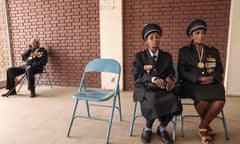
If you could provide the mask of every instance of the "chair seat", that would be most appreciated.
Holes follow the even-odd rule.
[[[75,99],[78,99],[92,101],[104,101],[109,99],[115,94],[111,91],[97,90],[86,90],[82,92],[79,92],[73,95],[74,100]]]

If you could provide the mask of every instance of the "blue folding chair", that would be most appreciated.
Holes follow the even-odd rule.
[[[122,120],[121,108],[120,95],[120,90],[119,85],[121,70],[120,64],[115,60],[111,59],[94,59],[87,64],[83,73],[82,78],[80,85],[79,90],[76,94],[73,95],[73,100],[74,98],[75,102],[72,115],[67,134],[67,137],[69,137],[73,122],[76,118],[84,118],[88,119],[104,121],[108,122],[108,126],[107,135],[105,141],[106,144],[110,143],[109,142],[109,138],[112,124],[112,120],[114,115],[114,110],[117,109],[119,113],[119,118],[121,122]],[[111,81],[111,82],[115,82],[115,86],[113,90],[106,90],[99,88],[93,88],[87,85],[87,74],[93,73],[110,73],[116,75],[116,79]],[[107,107],[112,108],[111,113],[109,119],[103,118],[92,117],[89,110],[90,106],[94,106]],[[82,100],[86,102],[86,107],[87,115],[76,115],[76,112],[78,105],[79,100]],[[102,102],[110,100],[111,98],[113,102],[111,106],[106,104],[90,104],[89,101],[100,102]],[[118,101],[118,105],[116,105],[116,98]]]

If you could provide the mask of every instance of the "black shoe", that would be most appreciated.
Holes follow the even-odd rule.
[[[150,143],[152,135],[152,131],[145,131],[144,128],[141,136],[141,139],[144,144],[146,143]]]
[[[160,132],[159,127],[157,129],[157,133],[160,137],[163,143],[166,144],[173,144],[173,141],[169,135],[167,131]]]
[[[36,97],[35,89],[31,90],[30,91],[31,94],[30,95],[31,99],[32,97]]]
[[[17,94],[15,88],[14,90],[10,90],[7,92],[1,95],[3,97],[8,97],[8,96]]]

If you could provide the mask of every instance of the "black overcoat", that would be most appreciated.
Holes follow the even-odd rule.
[[[199,61],[199,57],[196,49],[194,45],[189,45],[191,46],[185,46],[181,48],[180,47],[178,58],[178,65],[179,79],[181,83],[181,96],[184,97],[191,98],[195,100],[195,103],[197,103],[201,100],[225,100],[225,91],[222,82],[223,77],[222,76],[223,72],[223,68],[220,57],[219,52],[216,48],[208,46],[204,46],[204,51],[202,60],[204,64],[204,68],[199,68],[197,65]],[[198,80],[200,76],[212,76],[214,79],[214,83],[205,85],[199,83]]]
[[[167,91],[164,89],[156,88],[152,82],[152,77],[156,77],[164,79],[169,76],[174,78],[175,77],[175,73],[173,67],[172,56],[167,52],[165,52],[159,49],[158,57],[156,62],[153,60],[150,54],[149,49],[146,49],[137,53],[136,54],[134,60],[132,64],[132,73],[135,83],[134,96],[133,94],[134,101],[140,101],[142,114],[148,120],[158,118],[165,115],[172,114],[176,113],[180,111],[180,108],[178,107],[177,98],[173,91]],[[148,69],[145,68],[148,67]]]

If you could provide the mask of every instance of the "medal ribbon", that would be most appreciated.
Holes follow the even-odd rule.
[[[199,62],[202,63],[203,56],[204,50],[204,48],[202,46],[201,55],[199,51],[201,50],[197,50],[199,59]]]

